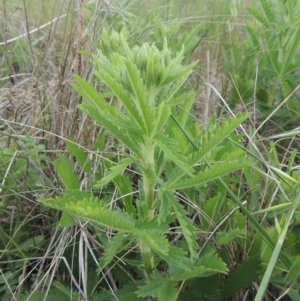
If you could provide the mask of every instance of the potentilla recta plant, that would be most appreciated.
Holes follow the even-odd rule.
[[[198,189],[219,178],[250,165],[243,150],[231,141],[238,140],[232,131],[246,119],[247,115],[240,114],[235,118],[224,119],[220,125],[215,118],[203,129],[190,117],[195,93],[184,86],[196,63],[183,66],[184,50],[174,53],[169,49],[166,40],[162,49],[146,43],[140,46],[130,46],[125,37],[113,31],[109,36],[104,30],[101,50],[92,56],[95,78],[101,83],[103,91],[99,91],[90,83],[78,76],[74,76],[77,83],[72,85],[86,101],[78,106],[86,113],[123,147],[123,153],[118,155],[118,161],[94,186],[98,188],[110,184],[116,187],[123,202],[112,208],[103,200],[92,193],[81,199],[69,195],[41,201],[48,206],[58,209],[78,218],[85,219],[112,230],[114,234],[110,244],[100,262],[101,269],[109,266],[117,254],[126,249],[136,245],[140,254],[139,269],[143,270],[144,278],[139,280],[139,288],[133,293],[136,298],[168,301],[177,300],[183,281],[195,277],[206,277],[218,273],[227,273],[228,268],[215,251],[200,252],[197,232],[200,226],[195,224],[189,212],[189,205],[180,202],[178,196],[186,189]],[[180,238],[180,245],[170,238],[170,225],[176,226],[176,232]],[[138,179],[126,176],[128,166],[141,175]],[[135,188],[134,194],[125,194],[124,184]],[[107,101],[108,94],[112,101]]]

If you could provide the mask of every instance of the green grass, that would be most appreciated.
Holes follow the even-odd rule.
[[[198,0],[113,1],[111,7],[108,1],[3,1],[0,5],[0,252],[0,300],[7,300],[61,300],[242,300],[299,300],[299,188],[298,123],[299,115],[298,68],[299,0],[218,1]],[[143,101],[155,93],[144,73],[139,76],[130,68],[133,82],[139,86],[146,85],[148,93],[141,91],[136,103],[138,114],[122,96],[116,97],[115,83],[107,78],[108,73],[131,95],[132,90],[121,76],[125,71],[121,57],[129,54],[118,40],[119,32],[126,38],[130,50],[148,43],[162,50],[166,38],[171,55],[175,56],[184,43],[183,66],[198,61],[188,79],[173,97],[179,101],[173,108],[156,110],[151,120],[144,114]],[[165,116],[166,123],[157,125],[161,132],[148,138],[152,123],[159,116]],[[250,117],[239,126],[235,114],[247,111]],[[93,64],[93,57],[99,48],[108,59],[99,58],[98,67]],[[154,69],[153,81],[157,81],[163,68],[158,64]],[[84,81],[91,83],[86,89],[93,95],[89,98],[83,91]],[[83,81],[76,77],[82,88],[74,88],[74,76],[79,74]],[[226,126],[236,123],[235,133],[226,132]],[[115,128],[122,125],[125,129],[121,135]],[[194,262],[191,271],[187,258]],[[147,113],[155,109],[147,106]],[[251,166],[243,166],[245,159]]]

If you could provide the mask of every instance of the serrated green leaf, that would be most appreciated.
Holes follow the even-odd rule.
[[[63,183],[66,189],[79,189],[80,187],[80,182],[79,178],[77,174],[74,170],[74,164],[71,163],[70,160],[63,155],[60,155],[57,161],[53,162],[53,164],[59,177]]]
[[[106,129],[109,133],[113,135],[121,142],[134,152],[139,154],[138,141],[132,141],[133,136],[132,135],[130,136],[126,130],[121,129],[112,122],[105,114],[98,111],[92,106],[86,104],[82,104],[78,106],[81,110],[85,112],[92,118]],[[140,137],[136,132],[134,138],[138,139]]]
[[[73,219],[67,214],[63,213],[57,225],[60,227],[71,227],[75,225],[73,224],[75,224]]]
[[[153,280],[147,281],[148,282],[144,285],[138,287],[138,291],[136,293],[138,297],[142,297],[145,298],[145,297],[154,295],[158,292],[159,288],[163,286],[168,280],[168,278],[166,278],[161,275],[157,275]]]
[[[164,103],[166,102],[161,102],[157,108],[155,108],[155,110],[154,114],[156,118],[155,119],[155,125],[154,123],[151,133],[152,138],[154,136],[161,131],[167,122],[168,119],[170,115],[171,111],[169,106]]]
[[[240,124],[248,118],[248,114],[237,114],[236,118],[229,118],[223,121],[221,125],[216,124],[216,121],[212,118],[208,127],[202,130],[198,139],[196,139],[200,141],[197,143],[192,141],[188,134],[178,122],[175,117],[174,120],[179,128],[183,133],[196,151],[192,153],[192,154],[187,161],[188,166],[193,166],[204,158],[219,144]],[[181,171],[175,171],[169,179],[166,184],[166,186],[172,185],[178,183],[181,178],[185,174]]]
[[[132,214],[135,218],[136,214],[136,209],[132,202],[132,196],[133,198],[132,189],[132,184],[130,180],[125,175],[121,174],[114,178],[114,182],[118,188],[122,198],[123,203],[125,207],[127,213],[130,215]]]
[[[127,69],[127,72],[131,87],[132,88],[136,107],[143,121],[145,130],[146,130],[145,135],[148,136],[150,135],[152,124],[152,115],[151,113],[152,109],[150,106],[150,101],[146,86],[145,86],[143,81],[141,77],[140,71],[138,70],[136,65],[129,59],[124,62]]]
[[[250,286],[253,281],[255,281],[258,276],[259,276],[261,267],[260,268],[261,261],[259,256],[254,256],[247,259],[243,260],[242,264],[237,266],[228,276],[228,280],[224,285],[223,291],[222,294],[224,297],[230,296],[235,293],[239,292],[242,289],[248,286]]]
[[[144,301],[144,299],[139,298],[136,293],[137,289],[138,289],[136,285],[132,282],[131,283],[125,284],[124,284],[121,289],[118,289],[117,300],[115,296],[114,296],[110,299],[109,299],[110,301],[114,301],[118,300],[119,301]],[[102,300],[105,301],[107,301],[108,299],[106,298]],[[98,301],[98,299],[95,299],[95,301]],[[102,292],[101,290],[100,295]],[[91,301],[93,301],[92,299]]]
[[[145,242],[153,251],[160,255],[167,256],[168,256],[169,252],[169,248],[170,246],[166,237],[162,236],[158,233],[155,231],[147,231],[137,230],[136,233],[137,237],[141,240]]]
[[[263,16],[262,15],[262,14],[253,8],[251,7],[247,7],[247,11],[253,16],[267,28],[271,26],[270,25],[268,19]]]
[[[181,180],[180,182],[174,183],[170,184],[167,182],[164,188],[166,190],[176,190],[188,188],[202,185],[210,181],[214,180],[227,174],[243,168],[251,165],[249,160],[239,160],[228,162],[223,162],[218,164],[214,164],[211,168],[207,168],[193,177],[189,179]]]
[[[170,246],[169,249],[168,255],[166,256],[161,253],[159,253],[159,256],[169,264],[169,266],[171,266],[179,268],[183,270],[187,271],[191,270],[192,266],[191,261],[190,259],[186,257],[187,253],[188,252],[183,251],[182,249]]]
[[[132,242],[132,238],[127,237],[126,238],[125,233],[120,232],[116,234],[115,234],[113,238],[111,240],[109,244],[109,246],[106,250],[104,255],[101,259],[100,264],[100,268],[102,269],[108,265],[113,260],[114,256],[126,248]]]
[[[156,143],[170,160],[171,160],[180,168],[184,171],[189,174],[193,174],[193,169],[188,165],[185,163],[187,160],[185,156],[178,152],[178,146],[175,141],[167,137],[163,136],[156,136],[154,140]]]
[[[105,134],[103,133],[101,133],[98,137],[93,146],[93,151],[98,151],[100,152],[104,150],[105,146]]]
[[[76,78],[77,84],[71,83],[71,86],[91,104],[99,109],[103,111],[109,108],[109,106],[104,99],[100,93],[89,83],[77,75],[74,75],[75,80]]]
[[[190,271],[184,271],[175,275],[174,275],[170,278],[174,281],[183,281],[191,278],[198,277],[207,277],[212,275],[216,273],[227,273],[228,269],[222,259],[215,254],[206,254],[198,261]]]
[[[127,110],[128,112],[135,122],[135,124],[139,126],[140,130],[145,134],[149,132],[148,131],[143,119],[142,119],[138,110],[134,102],[130,97],[128,93],[120,83],[114,78],[109,74],[104,72],[103,70],[96,70],[95,75],[99,77],[110,89],[114,94],[120,100]]]
[[[238,236],[245,235],[245,230],[243,229],[238,228],[236,229],[232,229],[226,232],[223,232],[219,235],[218,235],[216,239],[219,245],[221,246],[226,244],[230,241],[237,237]]]
[[[120,211],[111,211],[104,203],[99,201],[99,199],[94,197],[90,197],[90,199],[85,198],[81,200],[71,200],[67,198],[56,197],[55,199],[51,199],[45,200],[41,199],[40,202],[49,207],[54,209],[61,210],[68,213],[75,215],[79,218],[88,219],[109,228],[123,232],[131,233],[135,232],[135,228],[134,223],[131,217],[124,212]]]
[[[271,23],[275,22],[275,18],[273,12],[271,8],[271,3],[267,0],[260,0],[260,2],[263,8],[265,14],[270,24],[273,24]]]
[[[77,162],[83,166],[84,165],[85,165],[88,159],[88,155],[86,151],[75,142],[71,140],[67,140],[66,142],[69,152],[74,156],[75,156]]]
[[[198,256],[197,254],[198,246],[196,242],[197,238],[197,235],[195,234],[196,230],[194,226],[192,224],[190,218],[187,217],[187,213],[172,193],[168,192],[164,192],[162,196],[162,202],[166,201],[170,204],[169,205],[173,210],[179,223],[181,227],[181,230],[184,236],[189,248],[191,258],[194,259]]]
[[[158,300],[161,301],[176,301],[178,296],[179,292],[176,286],[176,283],[171,280],[169,280],[166,282],[159,288],[158,293]]]
[[[123,158],[118,164],[110,168],[108,174],[99,181],[97,183],[95,186],[96,187],[100,187],[112,181],[112,180],[123,172],[125,168],[133,162],[133,159],[129,158]]]

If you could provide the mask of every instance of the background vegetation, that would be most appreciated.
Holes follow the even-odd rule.
[[[299,181],[299,88],[300,0],[219,1],[209,0],[100,1],[42,0],[4,1],[0,2],[0,243],[0,300],[251,300],[300,300]]]

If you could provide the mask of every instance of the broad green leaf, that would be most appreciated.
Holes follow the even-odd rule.
[[[67,146],[69,151],[72,155],[76,157],[76,161],[81,165],[85,165],[88,159],[88,155],[86,151],[75,142],[70,140],[68,141],[66,141]]]
[[[118,293],[117,296],[111,296],[111,298],[105,298],[105,296],[103,293],[104,289],[99,292],[99,294],[102,299],[94,298],[96,299],[92,298],[91,301],[108,301],[106,300],[115,301],[142,301],[146,300],[144,299],[139,298],[136,294],[137,289],[138,289],[136,284],[133,282],[127,282],[125,285],[124,283],[120,289],[118,289]],[[103,299],[102,297],[103,295]]]
[[[93,151],[97,151],[102,152],[104,150],[105,146],[105,141],[106,135],[103,133],[101,133],[98,137],[93,146]]]

